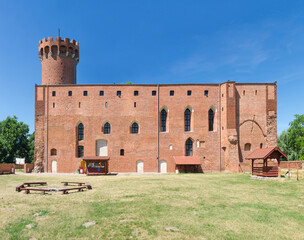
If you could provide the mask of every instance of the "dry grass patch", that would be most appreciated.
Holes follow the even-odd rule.
[[[213,173],[211,174],[182,174],[127,176],[98,176],[94,177],[50,175],[12,175],[0,176],[0,215],[0,236],[4,239],[28,239],[32,238],[41,239],[304,239],[304,233],[301,229],[304,223],[304,194],[304,181],[286,180],[272,180],[266,181],[253,179],[247,174]],[[20,183],[26,181],[47,181],[49,186],[59,186],[61,181],[78,181],[91,183],[93,190],[67,194],[53,193],[44,195],[37,193],[26,194],[15,192],[15,187]],[[85,228],[87,222],[96,223]]]

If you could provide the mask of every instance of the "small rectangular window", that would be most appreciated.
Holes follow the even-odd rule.
[[[99,95],[102,96],[104,96],[104,91],[100,91]]]
[[[139,96],[138,91],[134,91],[134,96],[138,96],[138,94]]]
[[[204,96],[208,96],[208,90],[205,90],[204,92]]]
[[[170,90],[170,96],[174,96],[174,90]]]
[[[81,102],[79,102],[79,108],[81,108]]]
[[[55,103],[53,103],[53,108],[55,108]]]
[[[187,93],[188,96],[191,96],[192,92],[191,90],[188,90]]]
[[[256,96],[258,91],[256,90],[255,90],[255,94]]]
[[[52,96],[55,97],[56,95],[56,91],[52,91]]]
[[[80,158],[84,156],[84,146],[78,146],[78,155],[77,153],[78,157],[79,158]]]
[[[152,96],[156,96],[156,91],[154,89],[152,92]]]
[[[134,102],[134,108],[136,108],[136,102]]]
[[[83,96],[87,96],[88,94],[88,92],[87,91],[83,91]]]
[[[243,95],[245,95],[245,90],[243,90]]]
[[[105,108],[107,108],[107,104],[108,105],[106,101],[105,103]]]
[[[120,156],[124,156],[124,149],[120,149]]]
[[[121,91],[117,91],[117,96],[121,97],[119,96],[121,96]]]
[[[69,91],[68,94],[68,96],[72,96],[72,91]]]

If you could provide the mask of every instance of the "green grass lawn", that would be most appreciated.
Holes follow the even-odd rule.
[[[46,175],[37,176],[29,175],[0,175],[0,239],[131,239],[299,239],[304,239],[304,181],[286,180],[262,180],[250,179],[250,174],[212,173],[205,174],[187,174],[111,176],[102,176],[90,177]],[[49,186],[61,186],[60,181],[82,181],[91,183],[93,190],[72,193],[65,195],[58,193],[53,193],[45,195],[38,193],[28,194],[15,192],[15,187],[20,183],[26,181],[47,181]],[[95,225],[85,228],[83,224],[90,221],[96,221]],[[177,228],[174,230],[166,230],[167,227]],[[31,228],[25,227],[31,223]]]

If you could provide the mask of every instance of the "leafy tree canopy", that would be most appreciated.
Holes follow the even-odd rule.
[[[289,123],[289,127],[287,131],[283,131],[279,137],[278,138],[278,147],[288,156],[287,160],[289,161],[298,160],[304,160],[304,115],[295,115],[295,119],[291,122]]]
[[[16,157],[25,158],[25,162],[32,162],[34,159],[33,155],[34,147],[34,139],[33,134],[29,136],[29,126],[22,122],[18,122],[16,115],[12,117],[9,116],[4,120],[0,122],[0,163],[14,163]]]

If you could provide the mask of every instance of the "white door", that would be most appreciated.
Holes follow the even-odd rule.
[[[97,140],[96,143],[96,156],[108,156],[107,145],[107,141],[105,140]]]
[[[167,162],[165,161],[160,161],[160,172],[163,173],[167,173]]]
[[[137,172],[139,173],[143,173],[144,172],[144,168],[143,170],[144,166],[143,161],[137,161],[136,165],[137,167]]]
[[[56,160],[52,160],[51,164],[52,162],[52,173],[57,173],[57,161]]]

